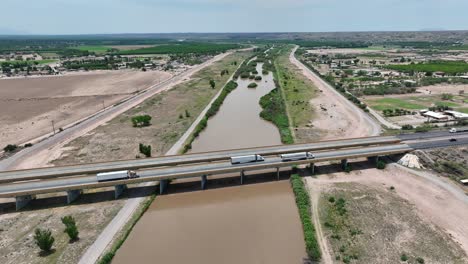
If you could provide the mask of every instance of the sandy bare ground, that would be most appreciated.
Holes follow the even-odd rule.
[[[417,210],[418,215],[426,222],[433,224],[445,232],[468,254],[468,226],[463,224],[466,220],[468,216],[468,198],[461,189],[454,185],[446,179],[422,172],[415,172],[397,165],[391,164],[383,171],[372,168],[363,168],[359,171],[354,171],[348,174],[342,173],[325,174],[315,178],[308,177],[306,181],[309,187],[316,191],[318,186],[325,184],[343,182],[358,182],[365,185],[376,188],[388,188],[393,185],[396,192],[399,196],[413,204]]]
[[[290,55],[290,61],[298,67],[306,77],[310,79],[321,92],[309,102],[316,108],[316,117],[313,122],[313,126],[322,131],[321,140],[341,138],[350,138],[377,135],[381,132],[378,124],[341,95],[337,91],[322,80],[315,73],[311,72],[308,68],[295,58],[294,54],[296,47]]]
[[[311,202],[312,216],[313,224],[314,224],[320,249],[322,253],[321,260],[321,264],[332,264],[333,262],[329,247],[320,222],[319,213],[319,204],[318,204],[320,196],[320,190],[318,189],[316,184],[308,184],[308,189],[310,197]]]
[[[424,94],[442,94],[444,93],[457,94],[461,91],[466,94],[468,93],[468,84],[437,84],[437,85],[418,87],[417,91]]]
[[[52,121],[57,130],[112,105],[121,100],[156,83],[164,81],[171,77],[171,73],[156,71],[141,72],[137,71],[108,71],[106,72],[52,77],[34,78],[10,79],[0,80],[0,110],[2,114],[0,118],[0,142],[7,144],[19,144],[27,142],[53,132]]]

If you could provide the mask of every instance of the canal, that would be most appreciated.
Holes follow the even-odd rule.
[[[288,181],[284,180],[226,187],[214,186],[200,192],[194,188],[187,192],[171,193],[158,197],[139,221],[123,245],[117,252],[113,263],[194,263],[198,264],[225,263],[302,263],[306,255],[301,225],[293,194]],[[239,87],[227,97],[220,110],[208,123],[207,127],[192,144],[192,153],[197,152],[281,144],[279,132],[275,126],[259,117],[260,110],[259,99],[274,88],[273,76],[270,72],[259,82],[257,88],[247,88],[250,80],[238,80]],[[260,63],[256,71],[262,72]]]

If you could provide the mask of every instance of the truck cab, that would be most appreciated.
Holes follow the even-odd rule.
[[[448,131],[451,133],[456,133],[457,131],[457,129],[456,128],[452,128]]]

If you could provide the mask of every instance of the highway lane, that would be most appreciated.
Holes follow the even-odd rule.
[[[430,140],[414,142],[408,142],[407,144],[411,147],[415,149],[425,149],[436,148],[454,146],[468,145],[468,134],[466,134],[466,137],[453,137],[457,139],[456,141],[450,141],[449,138],[440,139],[434,140]]]
[[[414,133],[400,134],[395,136],[403,141],[411,140],[424,139],[439,137],[447,137],[451,136],[456,137],[462,135],[468,135],[468,131],[454,133],[450,133],[448,128],[447,130],[443,131],[433,131],[421,133]],[[468,128],[458,128],[461,129],[468,129]]]
[[[102,182],[98,182],[95,176],[60,178],[52,179],[5,184],[0,185],[0,197],[12,197],[20,195],[36,194],[63,191],[77,189],[95,188],[102,187],[143,182],[202,176],[207,175],[246,171],[260,170],[271,168],[288,167],[293,165],[315,163],[336,160],[385,155],[409,152],[413,149],[405,144],[390,145],[369,147],[361,148],[345,149],[316,152],[314,159],[283,162],[278,156],[267,157],[264,162],[234,165],[229,162],[218,162],[206,164],[200,164],[163,168],[138,172],[140,178]]]
[[[0,183],[38,179],[44,179],[57,177],[82,175],[106,171],[127,170],[133,170],[145,168],[167,166],[214,161],[226,160],[233,156],[247,155],[251,154],[270,155],[306,151],[314,151],[328,149],[347,148],[351,147],[398,143],[401,141],[394,136],[387,136],[385,137],[374,137],[326,141],[304,144],[283,145],[243,149],[181,155],[167,156],[145,159],[126,160],[100,163],[96,163],[56,167],[50,167],[34,169],[10,171],[0,172]]]

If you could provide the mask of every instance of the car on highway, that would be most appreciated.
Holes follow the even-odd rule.
[[[457,129],[455,128],[451,128],[449,131],[449,133],[456,133],[457,131]]]
[[[282,161],[292,161],[299,160],[312,159],[316,157],[310,152],[300,152],[298,153],[294,153],[284,154],[280,155]]]
[[[121,171],[117,171],[109,172],[99,173],[96,175],[98,182],[127,179],[136,178],[140,177],[139,176],[135,171],[125,170]]]
[[[240,156],[231,157],[231,164],[242,164],[256,162],[260,162],[264,161],[264,159],[261,155],[255,154],[254,155],[250,155]]]
[[[454,142],[458,140],[456,138],[452,138],[448,140],[451,142]]]

